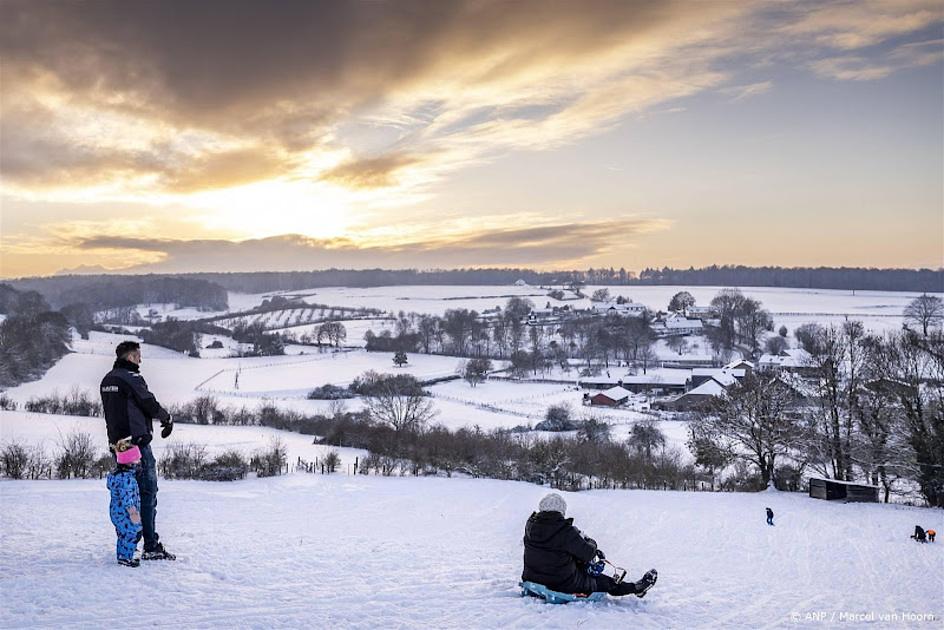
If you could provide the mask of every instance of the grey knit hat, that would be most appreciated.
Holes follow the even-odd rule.
[[[565,515],[567,506],[563,497],[556,493],[549,493],[540,500],[539,507],[539,511],[550,511],[559,512],[561,515]]]

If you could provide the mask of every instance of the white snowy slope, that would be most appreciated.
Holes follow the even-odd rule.
[[[546,489],[525,483],[461,479],[295,475],[230,483],[161,481],[158,522],[162,540],[180,557],[175,563],[144,563],[137,570],[116,566],[113,555],[114,537],[108,518],[108,494],[102,481],[0,482],[0,627],[113,627],[123,615],[158,627],[307,628],[678,628],[862,627],[864,623],[839,623],[839,613],[934,615],[938,621],[897,623],[896,627],[938,627],[943,614],[944,543],[918,545],[907,538],[916,523],[944,531],[942,511],[883,505],[831,504],[785,493],[736,494],[606,491],[566,494],[570,516],[636,579],[649,567],[659,568],[660,580],[645,599],[628,598],[555,606],[518,596],[523,524]],[[803,620],[808,614],[835,614],[832,625]],[[776,511],[776,527],[765,525],[764,506]]]

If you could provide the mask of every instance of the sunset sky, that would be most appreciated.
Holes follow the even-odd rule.
[[[45,274],[83,267],[137,272],[392,267],[524,266],[538,268],[685,266],[729,263],[816,266],[940,267],[944,260],[944,4],[939,0],[829,2],[731,1],[543,1],[179,2],[0,0],[0,188],[3,277]]]

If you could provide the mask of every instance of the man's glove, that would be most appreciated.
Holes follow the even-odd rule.
[[[601,561],[605,559],[605,555],[603,551],[597,548],[596,555]]]
[[[162,429],[161,433],[161,437],[166,439],[172,432],[173,428],[173,420],[172,416],[169,416],[168,419],[161,422]]]

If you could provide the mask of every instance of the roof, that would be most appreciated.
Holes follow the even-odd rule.
[[[684,329],[691,328],[698,329],[703,328],[703,324],[701,320],[695,319],[672,318],[667,320],[663,323],[667,329]]]
[[[686,393],[682,396],[694,395],[713,396],[720,396],[725,392],[725,388],[722,384],[715,380],[711,379]]]
[[[627,375],[621,379],[624,383],[639,384],[656,384],[679,385],[685,385],[689,379],[689,375],[686,371],[685,373],[671,374]]]
[[[613,400],[619,401],[630,397],[633,393],[621,387],[617,386],[606,390],[597,395],[601,394]]]
[[[752,369],[755,365],[750,361],[743,359],[738,359],[740,360],[735,360],[729,363],[724,366],[725,369],[735,369],[742,365]]]
[[[852,482],[829,479],[817,477],[812,477],[809,481],[821,481],[829,483],[852,486],[859,486],[878,489],[879,487],[866,482]]]

